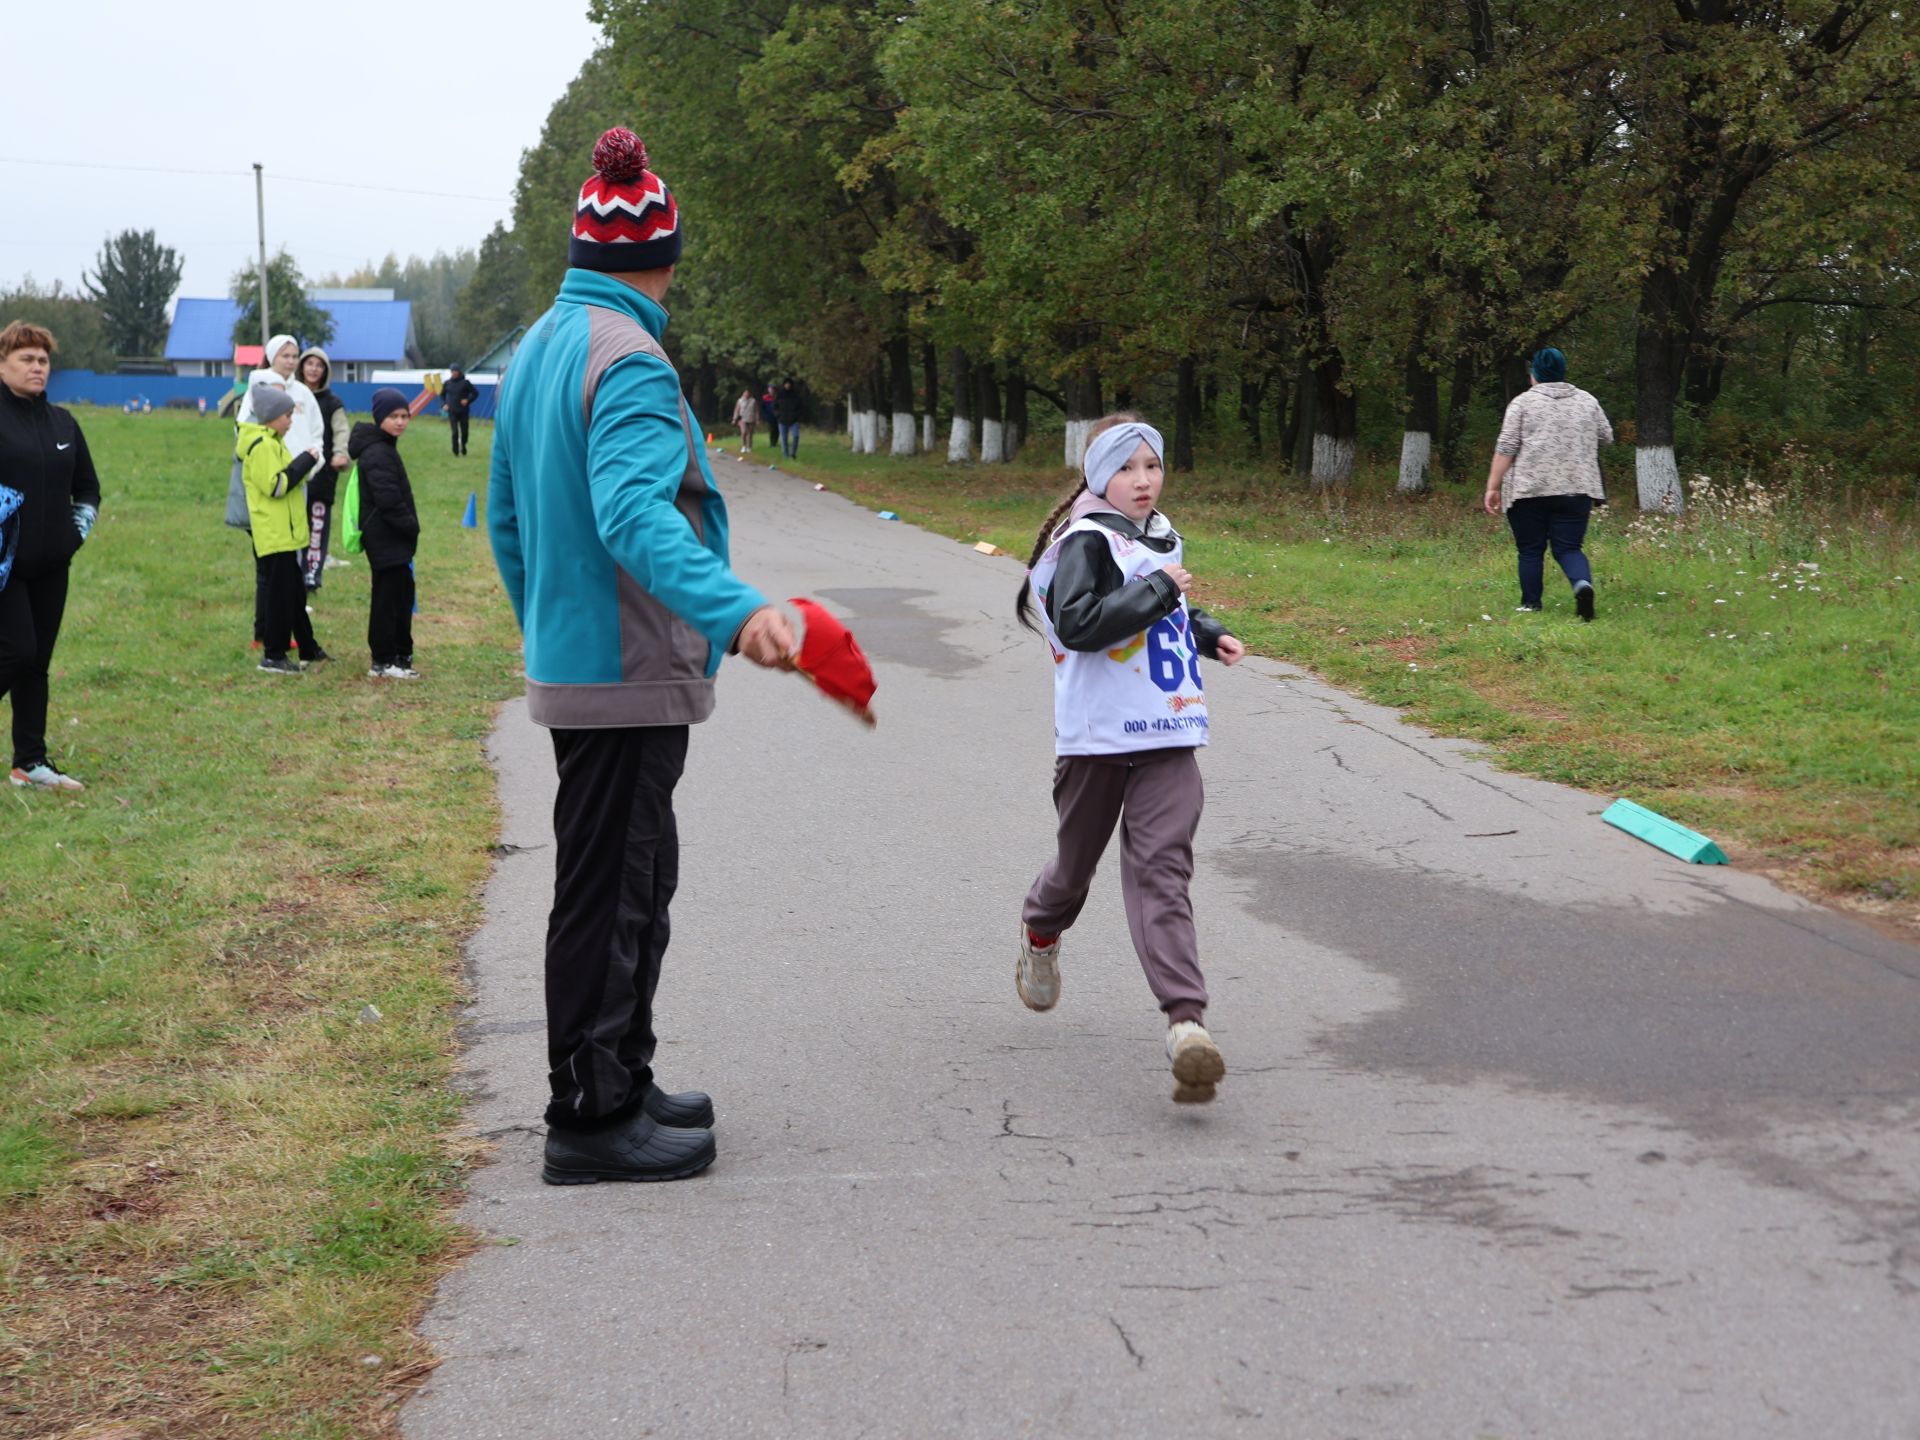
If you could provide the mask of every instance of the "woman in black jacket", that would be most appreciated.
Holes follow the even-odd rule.
[[[360,524],[363,550],[373,574],[369,620],[370,679],[413,679],[411,618],[416,594],[411,566],[420,528],[410,482],[396,444],[412,419],[405,397],[398,389],[382,388],[372,395],[373,423],[360,422],[353,428],[347,452],[358,468]]]
[[[46,744],[50,663],[64,615],[71,559],[87,538],[98,515],[100,487],[83,433],[67,409],[49,404],[45,396],[55,342],[49,330],[18,320],[0,330],[0,483],[24,497],[13,520],[18,528],[12,568],[0,597],[0,695],[11,695],[13,753],[10,780],[16,786],[80,792],[85,786],[53,765]]]
[[[332,508],[336,502],[338,476],[350,463],[347,452],[350,427],[344,403],[330,388],[330,359],[322,348],[313,345],[300,354],[297,373],[320,407],[322,463],[306,479],[311,531],[309,545],[300,558],[307,592],[316,592],[321,588],[324,569],[328,566]]]

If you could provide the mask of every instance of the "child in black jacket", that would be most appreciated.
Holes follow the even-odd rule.
[[[348,441],[348,455],[359,468],[361,543],[373,576],[368,631],[371,665],[369,679],[417,679],[419,673],[412,668],[413,641],[410,623],[416,595],[412,566],[420,528],[409,478],[396,444],[412,417],[403,393],[390,387],[377,390],[372,399],[373,423],[359,422]]]

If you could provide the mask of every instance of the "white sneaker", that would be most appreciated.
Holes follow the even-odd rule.
[[[29,787],[70,792],[84,791],[85,787],[82,782],[59,771],[48,762],[43,761],[29,767],[13,767],[10,772],[10,782],[17,787]]]
[[[1224,1059],[1205,1028],[1196,1022],[1183,1021],[1170,1026],[1165,1045],[1175,1081],[1172,1099],[1180,1103],[1206,1103],[1215,1099],[1216,1085],[1226,1072]]]
[[[407,666],[395,664],[384,667],[380,672],[382,678],[397,680],[415,680],[420,678],[419,672]]]
[[[1034,947],[1028,927],[1022,922],[1020,929],[1020,950],[1016,965],[1016,989],[1023,1003],[1032,1010],[1043,1012],[1052,1009],[1058,1000],[1061,982],[1058,961],[1063,937],[1056,937],[1050,946]]]

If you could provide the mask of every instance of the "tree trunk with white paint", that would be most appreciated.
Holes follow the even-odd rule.
[[[1007,368],[1004,447],[1007,461],[1012,462],[1017,456],[1027,434],[1029,422],[1027,385],[1017,362],[1010,362]]]
[[[1674,339],[1678,284],[1668,270],[1655,270],[1642,283],[1636,340],[1636,478],[1639,509],[1678,514],[1685,508],[1674,449],[1674,406],[1682,360],[1680,345]]]
[[[920,449],[924,452],[931,453],[935,447],[937,441],[936,428],[936,420],[932,413],[922,415],[920,423],[921,434]]]
[[[855,386],[852,401],[853,408],[851,420],[852,432],[851,449],[854,454],[877,454],[880,442],[879,416],[877,410],[875,380],[870,375]]]
[[[947,456],[948,463],[969,463],[973,458],[973,385],[969,358],[963,347],[955,346],[950,353],[949,366],[952,387],[953,409]]]
[[[917,453],[918,429],[914,413],[914,394],[910,338],[903,332],[889,339],[886,354],[888,383],[886,429],[890,444],[890,453],[897,457],[910,457]]]
[[[1311,488],[1322,491],[1343,490],[1350,485],[1357,432],[1357,402],[1352,392],[1342,386],[1343,360],[1337,352],[1326,356],[1316,368],[1316,401],[1310,477]]]
[[[974,368],[976,412],[980,432],[979,459],[982,464],[1003,464],[1007,458],[1004,446],[1004,427],[1002,418],[1000,389],[993,367],[988,363],[978,363]]]
[[[1422,493],[1429,489],[1434,435],[1439,416],[1438,377],[1424,361],[1426,330],[1422,323],[1408,351],[1405,368],[1407,392],[1407,411],[1397,489],[1402,494]]]
[[[1636,446],[1636,476],[1639,507],[1644,511],[1661,511],[1679,515],[1684,508],[1684,498],[1673,445]]]
[[[1403,494],[1423,493],[1431,487],[1429,477],[1433,443],[1432,433],[1428,431],[1409,430],[1404,431],[1397,491]]]
[[[1316,432],[1313,438],[1311,484],[1317,490],[1329,490],[1348,487],[1351,481],[1355,444],[1354,437],[1330,435],[1324,432]]]
[[[1067,390],[1068,412],[1064,437],[1063,462],[1069,469],[1078,470],[1081,466],[1088,441],[1088,432],[1102,414],[1102,391],[1100,374],[1096,366],[1086,365],[1077,370],[1069,377]]]

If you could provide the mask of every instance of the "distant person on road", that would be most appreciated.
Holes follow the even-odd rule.
[[[1203,789],[1196,751],[1210,739],[1199,661],[1201,655],[1231,666],[1244,657],[1244,646],[1205,611],[1188,605],[1182,538],[1157,507],[1164,480],[1162,436],[1130,411],[1094,422],[1083,458],[1083,483],[1057,505],[1040,528],[1015,608],[1021,623],[1035,629],[1032,599],[1041,600],[1041,624],[1054,660],[1057,850],[1032,885],[1023,908],[1015,977],[1018,996],[1032,1010],[1047,1011],[1059,1001],[1061,939],[1078,917],[1116,823],[1121,831],[1121,885],[1133,945],[1169,1027],[1165,1041],[1177,1103],[1210,1102],[1226,1066],[1203,1022],[1207,1003],[1189,891]]]
[[[712,1101],[703,1093],[668,1094],[654,1083],[653,999],[669,937],[669,909],[680,871],[672,795],[685,765],[690,729],[713,709],[713,676],[729,652],[773,668],[793,654],[795,638],[787,618],[729,568],[727,513],[660,338],[668,322],[663,305],[682,246],[678,207],[632,132],[617,127],[601,135],[576,205],[567,269],[552,309],[531,327],[498,396],[489,490],[489,529],[501,576],[523,633],[529,716],[551,731],[559,779],[555,807],[555,894],[545,943],[549,1078],[544,1178],[551,1184],[677,1179],[702,1171],[715,1157]]]
[[[769,379],[759,399],[760,418],[768,435],[770,448],[777,445],[779,440],[776,408],[777,386]]]
[[[83,432],[67,409],[49,403],[45,395],[56,343],[51,331],[17,319],[0,330],[0,488],[15,495],[0,541],[11,560],[0,588],[0,696],[10,696],[12,717],[12,785],[70,792],[85,790],[81,781],[62,772],[53,762],[45,739],[50,697],[50,665],[64,618],[72,559],[89,538],[101,503],[100,486]]]
[[[311,530],[309,544],[303,557],[304,588],[311,594],[321,588],[324,569],[332,563],[328,555],[332,509],[335,503],[339,473],[350,465],[347,448],[351,422],[343,402],[330,390],[330,361],[325,351],[316,346],[301,352],[298,377],[312,395],[321,416],[321,464],[309,475],[306,486]]]
[[[331,658],[315,638],[305,603],[301,558],[309,542],[310,526],[304,481],[323,461],[318,444],[295,454],[284,443],[294,421],[294,399],[286,392],[263,383],[251,389],[245,406],[253,418],[240,425],[235,445],[250,513],[249,530],[266,607],[262,631],[262,656],[256,669],[273,676],[299,676],[307,665]],[[288,649],[297,644],[299,663],[288,658]]]
[[[800,395],[793,378],[788,378],[783,383],[776,397],[775,407],[780,433],[781,446],[783,458],[796,458],[799,443]]]
[[[479,395],[478,389],[466,376],[462,367],[453,364],[442,387],[441,398],[443,408],[449,423],[453,455],[463,456],[467,453],[470,411],[473,402]]]
[[[397,447],[412,418],[405,395],[395,387],[376,389],[370,402],[374,421],[355,424],[347,449],[358,470],[362,547],[372,575],[368,626],[369,678],[389,680],[419,679],[413,664],[412,618],[416,593],[413,563],[421,530],[410,479]]]
[[[733,410],[732,417],[740,437],[741,445],[739,454],[744,458],[752,451],[755,426],[758,419],[759,405],[750,388],[743,388]]]
[[[1583,622],[1594,619],[1596,600],[1591,568],[1582,548],[1593,506],[1607,502],[1597,451],[1614,440],[1610,424],[1596,397],[1566,382],[1566,359],[1557,348],[1542,348],[1531,358],[1530,388],[1510,401],[1496,443],[1483,502],[1488,515],[1505,513],[1517,547],[1521,612],[1542,610],[1545,553],[1549,547],[1573,589],[1576,612]]]

